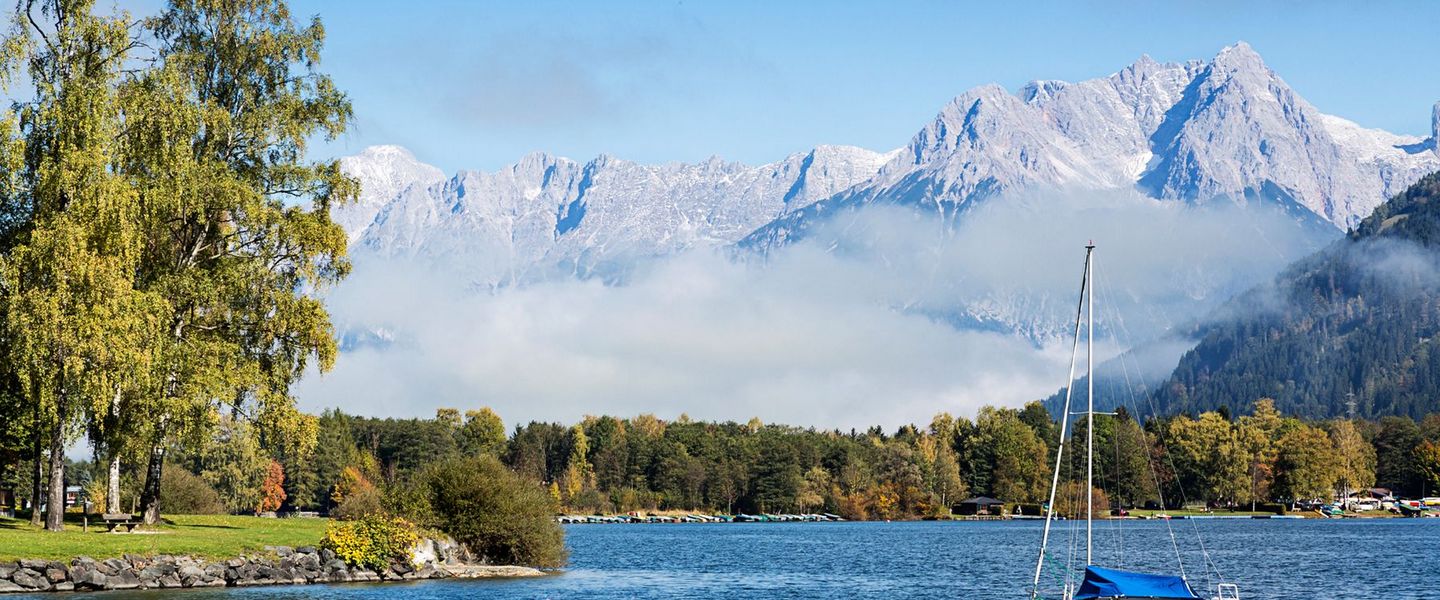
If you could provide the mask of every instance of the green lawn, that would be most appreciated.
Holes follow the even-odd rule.
[[[227,558],[262,550],[266,545],[301,546],[319,544],[328,520],[315,518],[273,519],[243,516],[211,515],[166,515],[167,523],[150,533],[104,533],[104,526],[96,527],[93,521],[89,533],[83,532],[78,515],[71,515],[63,532],[49,532],[31,527],[27,521],[0,518],[0,561],[27,558],[63,560],[82,555],[98,559],[117,557],[123,554],[185,554],[213,558]]]

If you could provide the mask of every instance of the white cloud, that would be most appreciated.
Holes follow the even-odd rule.
[[[768,422],[843,428],[927,422],[938,411],[969,415],[982,404],[1015,405],[1046,396],[1064,383],[1070,340],[956,326],[961,306],[1036,318],[1036,330],[1065,331],[1073,314],[1084,242],[1092,236],[1101,247],[1099,262],[1115,304],[1141,314],[1125,317],[1134,343],[1183,319],[1194,318],[1234,290],[1252,285],[1319,241],[1283,219],[1229,209],[1193,209],[1126,196],[1068,197],[1017,198],[973,212],[954,230],[900,209],[869,209],[761,261],[735,261],[718,252],[700,251],[639,263],[619,285],[562,277],[481,294],[467,289],[451,271],[432,263],[364,261],[328,301],[342,329],[393,331],[389,344],[355,343],[342,353],[332,373],[307,377],[296,390],[306,409],[339,406],[350,412],[387,416],[429,415],[438,407],[493,407],[511,423],[535,419],[573,422],[586,414],[689,416],[709,420],[744,420],[755,415]],[[1121,350],[1102,333],[1103,360]]]
[[[439,406],[491,406],[512,421],[535,419],[574,421],[584,414],[636,414],[649,411],[671,419],[684,411],[697,418],[724,420],[758,416],[767,421],[846,427],[922,420],[941,409],[967,414],[983,403],[1012,403],[1017,399],[1038,397],[1056,385],[1055,357],[1009,335],[964,331],[875,304],[864,294],[853,293],[866,283],[788,277],[787,270],[740,265],[716,254],[695,252],[655,265],[624,286],[605,286],[595,281],[561,280],[480,296],[439,283],[445,279],[411,265],[371,265],[331,299],[337,314],[390,325],[403,332],[392,345],[368,345],[343,353],[333,373],[307,379],[298,391],[308,409],[337,405],[356,413],[399,416],[431,413]],[[824,274],[846,269],[837,258],[814,254],[816,272]]]

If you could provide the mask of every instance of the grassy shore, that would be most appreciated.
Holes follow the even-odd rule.
[[[151,531],[131,533],[106,533],[103,525],[98,527],[92,522],[89,533],[83,531],[79,518],[68,519],[64,532],[49,532],[31,527],[27,521],[0,518],[0,561],[28,558],[63,560],[82,555],[98,559],[117,557],[127,553],[147,555],[160,554],[185,554],[215,559],[233,557],[262,550],[266,545],[295,547],[318,544],[328,521],[324,519],[281,519],[220,515],[165,515],[165,524]]]

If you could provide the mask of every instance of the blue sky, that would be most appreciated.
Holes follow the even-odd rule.
[[[421,159],[451,171],[461,168],[495,169],[537,149],[582,160],[604,153],[642,162],[695,161],[716,155],[753,164],[771,161],[818,144],[849,144],[884,150],[900,146],[951,98],[974,85],[995,82],[1013,90],[1031,79],[1079,80],[1110,74],[1146,52],[1162,62],[1211,57],[1225,45],[1245,39],[1301,94],[1322,110],[1372,127],[1428,136],[1431,106],[1440,99],[1440,55],[1435,24],[1440,22],[1440,2],[1234,2],[1230,1],[1003,3],[980,6],[957,2],[552,2],[291,0],[296,15],[321,14],[330,36],[324,66],[352,96],[358,117],[356,130],[317,154],[349,154],[371,144],[394,143],[410,147]]]

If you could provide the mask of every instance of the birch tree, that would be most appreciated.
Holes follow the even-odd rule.
[[[65,447],[82,431],[85,417],[107,409],[116,393],[133,390],[155,316],[163,311],[163,299],[133,288],[144,235],[137,228],[138,196],[116,169],[121,149],[117,141],[122,124],[116,87],[133,45],[127,16],[96,16],[91,0],[33,0],[19,4],[4,53],[7,74],[23,64],[33,89],[28,99],[13,105],[17,136],[24,142],[23,159],[11,164],[1,212],[7,246],[0,258],[0,283],[3,287],[4,356],[34,414],[37,453],[45,447],[47,485],[45,527],[53,532],[63,529]]]
[[[315,292],[340,280],[348,271],[343,230],[329,219],[330,206],[353,199],[359,185],[339,171],[338,160],[312,164],[304,156],[311,137],[333,138],[343,132],[353,116],[349,101],[318,68],[325,31],[318,19],[298,25],[281,0],[175,0],[146,26],[155,39],[157,65],[131,87],[126,171],[140,191],[146,245],[137,287],[162,296],[170,307],[154,375],[162,388],[146,408],[153,420],[146,434],[148,454],[141,504],[145,523],[159,521],[159,487],[168,445],[214,423],[218,412],[228,409],[273,429],[313,438],[314,430],[295,409],[288,387],[309,367],[327,370],[337,353],[329,316]]]

